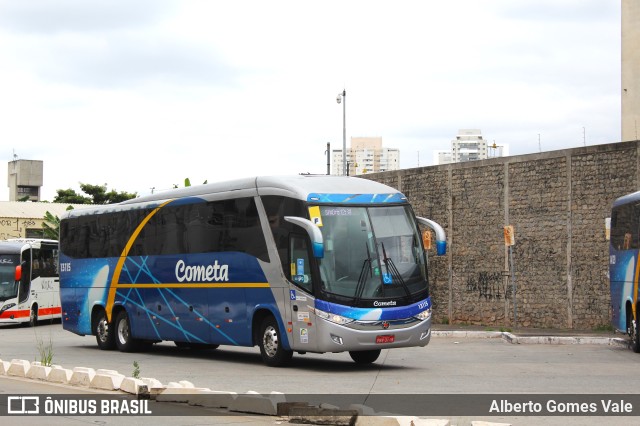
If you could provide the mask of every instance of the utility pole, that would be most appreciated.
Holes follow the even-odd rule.
[[[346,141],[346,89],[344,89],[343,92],[338,94],[336,100],[338,104],[343,103],[343,176],[347,176]]]
[[[327,175],[330,175],[330,142],[327,142],[326,156],[327,160]]]

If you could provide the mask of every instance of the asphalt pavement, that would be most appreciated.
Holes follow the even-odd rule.
[[[96,424],[125,426],[141,424],[172,425],[230,424],[269,425],[288,423],[289,419],[285,417],[252,415],[177,403],[158,402],[151,400],[148,404],[151,415],[125,416],[35,416],[19,417],[19,424],[24,425],[43,425],[52,426],[73,424],[79,422]],[[480,338],[500,338],[510,343],[549,344],[608,344],[627,345],[626,336],[607,330],[600,331],[588,330],[544,329],[519,328],[513,330],[506,328],[478,326],[438,324],[433,326],[433,337]],[[73,395],[74,397],[82,395],[97,395],[117,398],[122,392],[88,389],[21,378],[0,375],[0,395]],[[405,424],[400,421],[396,423],[379,423],[375,417],[358,417],[357,425],[380,424]],[[527,419],[519,418],[508,424],[521,425],[537,424],[535,418]],[[596,419],[581,418],[576,422],[566,422],[566,424],[598,424]],[[546,418],[545,424],[565,424],[566,418]],[[472,419],[459,419],[450,423],[452,425],[463,425],[474,424]],[[503,420],[497,422],[484,418],[485,424],[505,424]],[[433,423],[424,418],[419,424],[435,424],[444,425],[447,423]],[[6,399],[2,398],[0,404],[5,403]],[[1,407],[4,413],[8,408]]]

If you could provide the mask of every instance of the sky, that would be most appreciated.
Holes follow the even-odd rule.
[[[620,141],[620,0],[394,0],[257,1],[173,0],[0,0],[0,176],[7,177],[7,163],[15,158],[44,161],[43,200],[52,201],[60,188],[80,191],[80,183],[107,185],[108,189],[145,195],[183,185],[185,177],[195,184],[259,175],[326,173],[326,148],[342,149],[344,107],[347,141],[352,137],[382,137],[384,147],[399,148],[401,169],[434,165],[434,150],[448,150],[459,129],[480,129],[488,142],[508,146],[510,156]],[[0,202],[9,200],[9,188],[0,184]],[[345,89],[346,104],[338,104],[335,97]]]

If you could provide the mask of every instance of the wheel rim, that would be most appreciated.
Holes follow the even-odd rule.
[[[35,309],[32,309],[30,315],[30,321],[32,324],[35,323],[37,315]]]
[[[118,338],[120,342],[120,343],[125,344],[128,342],[129,338],[129,330],[128,323],[126,319],[122,319],[118,324],[117,331],[118,329]]]
[[[102,318],[97,324],[96,333],[100,341],[104,343],[108,341],[108,337],[109,327],[106,318]]]
[[[267,326],[264,332],[263,339],[263,347],[267,356],[269,357],[273,357],[276,355],[278,348],[278,334],[276,329],[272,326]]]

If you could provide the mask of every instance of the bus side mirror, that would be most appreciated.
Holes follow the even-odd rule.
[[[444,229],[437,223],[431,220],[421,217],[416,217],[417,221],[421,224],[430,228],[435,232],[436,236],[436,245],[437,255],[441,256],[446,254],[446,237]]]
[[[324,248],[323,237],[319,227],[315,224],[309,220],[304,218],[291,216],[285,216],[284,218],[286,221],[301,227],[306,231],[309,236],[312,243],[312,249],[314,257],[319,258],[324,258]]]
[[[22,267],[21,265],[17,265],[15,271],[15,281],[20,281],[22,277]]]

